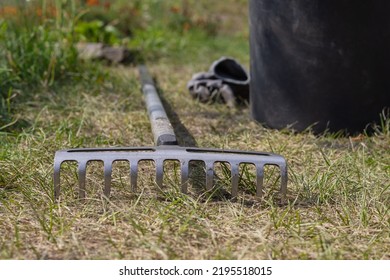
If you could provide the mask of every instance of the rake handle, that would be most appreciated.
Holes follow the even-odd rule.
[[[141,65],[139,68],[139,72],[141,80],[144,97],[146,104],[154,138],[155,145],[159,146],[164,145],[178,145],[177,139],[174,132],[173,128],[167,116],[166,112],[160,99],[157,92],[154,82],[147,69],[145,65]]]

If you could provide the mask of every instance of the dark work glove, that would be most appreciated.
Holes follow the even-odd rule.
[[[243,66],[241,66],[235,59],[223,57],[216,61],[213,62],[208,72],[204,72],[193,75],[192,79],[188,82],[187,87],[191,95],[203,102],[222,100],[230,107],[234,107],[238,101],[242,103],[249,100],[249,77]]]

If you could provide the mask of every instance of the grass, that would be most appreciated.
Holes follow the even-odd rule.
[[[77,173],[75,164],[64,164],[63,169],[61,199],[57,203],[53,198],[52,166],[55,150],[72,147],[141,146],[154,145],[149,123],[139,86],[138,75],[135,67],[108,67],[103,70],[108,74],[66,83],[54,83],[51,87],[38,88],[29,94],[34,98],[13,104],[13,117],[24,121],[19,127],[0,134],[0,259],[390,259],[390,150],[390,120],[385,117],[372,136],[345,137],[328,133],[316,136],[309,131],[297,133],[267,129],[251,120],[247,107],[232,112],[222,104],[203,104],[191,99],[186,89],[186,83],[193,73],[206,70],[211,62],[223,55],[232,55],[248,67],[249,57],[245,31],[237,34],[220,34],[215,37],[196,31],[180,38],[187,46],[175,54],[169,46],[159,60],[147,61],[151,72],[155,76],[182,145],[276,152],[285,156],[289,165],[288,202],[280,206],[272,192],[279,179],[272,168],[266,170],[265,188],[267,192],[263,199],[257,201],[253,196],[253,168],[243,169],[238,199],[232,201],[226,194],[228,177],[223,166],[219,167],[220,180],[215,184],[221,188],[213,196],[193,187],[191,195],[184,195],[179,192],[177,166],[171,163],[163,192],[157,192],[153,178],[153,165],[144,162],[141,167],[138,193],[131,193],[129,184],[128,165],[120,163],[114,166],[112,195],[108,200],[102,196],[103,172],[101,163],[94,164],[88,169],[87,198],[84,202],[76,199]]]
[[[42,1],[6,1],[0,4],[0,124],[0,132],[14,124],[18,121],[12,117],[14,104],[20,102],[27,102],[34,98],[33,93],[49,90],[53,86],[60,83],[76,82],[80,80],[86,80],[97,74],[89,64],[79,60],[75,45],[76,41],[76,35],[74,31],[74,25],[76,21],[75,0],[61,1]]]

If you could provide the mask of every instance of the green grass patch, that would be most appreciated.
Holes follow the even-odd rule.
[[[74,31],[74,26],[77,17],[74,0],[69,1],[33,1],[26,3],[2,3],[0,7],[2,15],[0,19],[0,120],[0,131],[8,130],[19,121],[14,116],[16,104],[21,102],[26,103],[32,102],[40,91],[50,91],[52,87],[64,83],[76,83],[81,80],[96,79],[101,73],[89,64],[79,60],[75,45],[77,38]]]

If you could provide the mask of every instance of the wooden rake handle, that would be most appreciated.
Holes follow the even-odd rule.
[[[173,128],[167,116],[166,112],[160,99],[157,92],[154,82],[149,73],[145,65],[138,66],[141,80],[142,84],[142,89],[144,96],[145,101],[147,108],[154,138],[155,145],[159,146],[164,145],[178,145],[177,139],[174,132]]]

